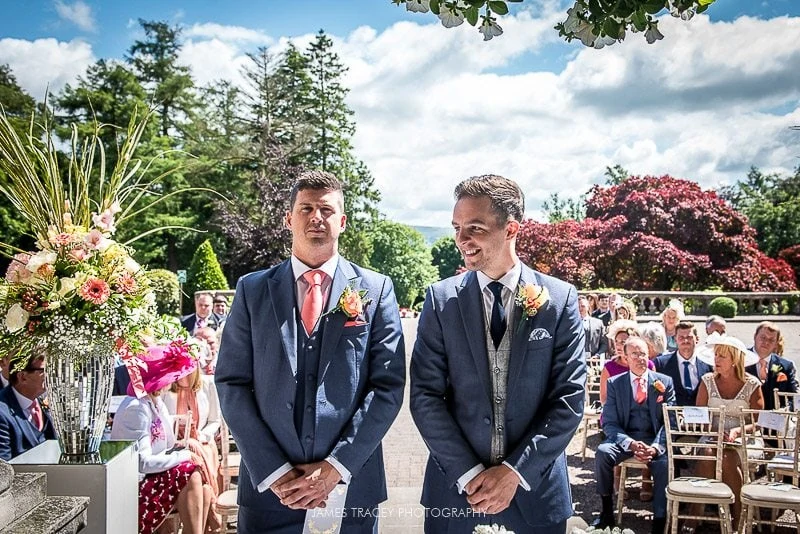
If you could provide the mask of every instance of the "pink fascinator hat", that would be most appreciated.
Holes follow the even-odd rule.
[[[159,345],[148,347],[146,353],[142,355],[136,365],[141,376],[141,388],[147,393],[153,393],[165,388],[180,379],[192,373],[198,365],[198,361],[192,354],[187,344],[182,341],[175,341],[167,345]],[[133,378],[127,389],[127,394],[131,396],[137,396]]]

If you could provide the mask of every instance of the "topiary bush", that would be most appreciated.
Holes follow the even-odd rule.
[[[188,301],[193,302],[195,291],[207,290],[211,291],[218,290],[228,290],[229,286],[215,253],[209,240],[205,240],[197,249],[193,257],[187,273],[186,293],[190,297]]]
[[[728,297],[715,297],[709,304],[709,314],[714,315],[718,315],[727,319],[735,317],[738,309],[737,303],[732,299]]]
[[[176,274],[171,271],[164,269],[153,269],[146,272],[151,284],[155,295],[157,310],[159,315],[180,315],[180,286]]]

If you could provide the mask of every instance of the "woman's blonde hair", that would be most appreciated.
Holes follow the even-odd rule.
[[[726,356],[730,358],[733,364],[735,376],[739,380],[744,381],[745,373],[744,363],[745,353],[738,349],[732,346],[719,344],[714,347],[714,351],[715,355]],[[719,376],[719,373],[715,371],[715,376]]]
[[[191,374],[186,376],[191,377],[191,382],[190,386],[192,391],[196,392],[200,390],[202,386],[202,380],[199,366],[196,366],[194,370]],[[170,391],[174,393],[178,393],[178,381],[174,381],[170,386]]]
[[[671,310],[675,311],[677,316],[677,320],[680,321],[685,318],[685,312],[683,304],[679,299],[674,298],[670,299],[667,305],[661,313],[660,316],[662,323],[667,312]]]
[[[624,332],[631,336],[639,336],[636,321],[625,319],[620,319],[609,324],[608,328],[607,337],[613,342],[619,333]]]

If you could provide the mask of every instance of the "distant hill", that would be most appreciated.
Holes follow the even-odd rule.
[[[413,226],[413,228],[420,232],[424,237],[428,245],[432,245],[438,238],[445,236],[453,236],[454,233],[452,228],[446,227]]]

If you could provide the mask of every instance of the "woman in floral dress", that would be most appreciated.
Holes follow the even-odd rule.
[[[187,449],[174,449],[175,438],[170,417],[160,395],[160,391],[176,380],[194,371],[198,361],[179,343],[167,346],[150,347],[143,360],[147,367],[138,366],[141,380],[133,378],[128,390],[129,395],[121,404],[114,418],[110,439],[137,440],[139,459],[139,534],[150,534],[156,531],[173,508],[177,510],[183,525],[183,534],[203,534],[211,500],[204,491],[199,466],[202,460]],[[134,394],[137,389],[142,396],[138,397]]]

